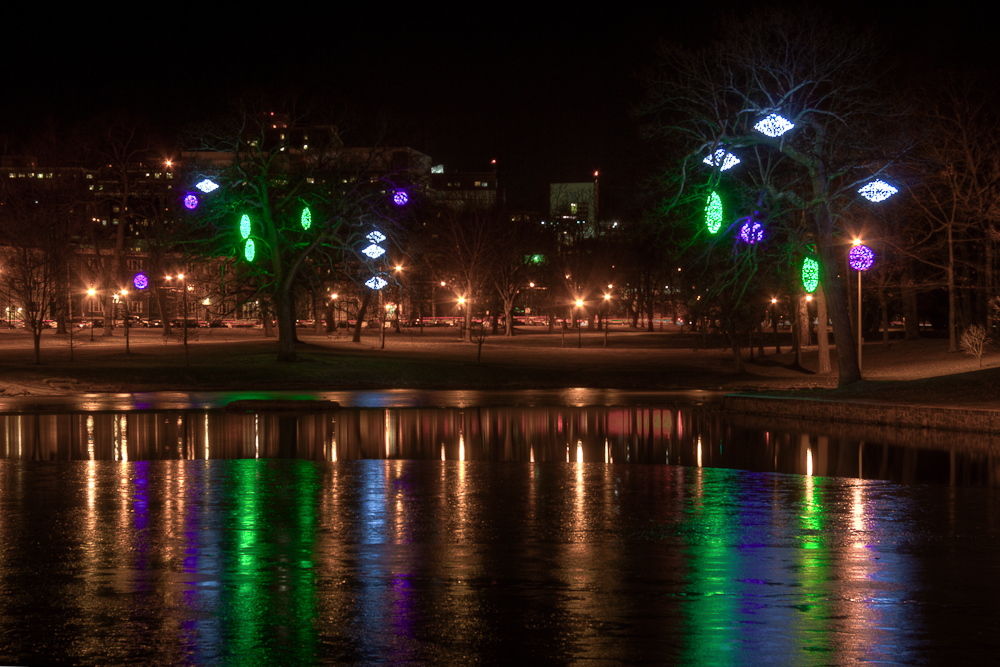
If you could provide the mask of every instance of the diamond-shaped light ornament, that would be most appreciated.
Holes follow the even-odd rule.
[[[195,187],[207,194],[219,188],[219,185],[215,183],[208,179],[204,179],[204,180],[196,184]]]
[[[703,162],[712,166],[720,166],[720,170],[724,171],[740,163],[739,158],[732,154],[727,152],[723,149],[718,149],[711,155],[705,158]]]
[[[875,203],[883,201],[898,192],[898,189],[879,179],[867,184],[857,191],[865,198]]]
[[[366,255],[372,259],[376,259],[381,256],[386,252],[382,247],[375,244],[371,244],[362,250],[362,253]]]
[[[770,137],[777,137],[794,128],[794,124],[783,117],[777,114],[772,113],[754,125],[756,130]]]
[[[384,235],[378,231],[374,231],[370,233],[365,237],[371,242],[376,244],[380,243],[386,239]]]
[[[387,281],[380,277],[376,276],[371,278],[367,281],[365,283],[366,286],[376,291],[381,289],[387,285]]]

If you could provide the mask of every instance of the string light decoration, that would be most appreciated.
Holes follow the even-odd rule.
[[[251,231],[251,222],[249,217],[247,214],[243,214],[241,218],[239,228],[242,239],[248,239]]]
[[[807,257],[803,262],[802,273],[802,281],[806,292],[811,293],[817,289],[819,282],[819,267],[818,263],[815,259]]]
[[[392,199],[394,204],[398,206],[403,206],[407,204],[409,200],[408,193],[404,190],[395,190]]]
[[[878,203],[890,197],[898,192],[898,189],[879,179],[867,184],[858,190],[861,195],[870,201]]]
[[[854,245],[849,252],[849,263],[851,268],[857,271],[864,271],[871,267],[874,261],[874,253],[867,245]]]
[[[722,224],[723,212],[721,198],[714,190],[709,196],[707,205],[705,211],[705,219],[706,225],[710,233],[714,234],[718,232]]]
[[[249,262],[253,261],[255,257],[255,245],[253,239],[247,239],[244,249],[244,255],[245,259]]]
[[[740,163],[739,158],[732,154],[727,152],[723,149],[718,149],[711,155],[705,158],[703,162],[711,166],[719,166],[721,171],[727,170]]]
[[[386,280],[378,276],[374,276],[364,283],[369,288],[377,291],[382,289],[388,284]]]
[[[312,222],[312,218],[310,210],[308,207],[305,207],[302,213],[300,222],[303,229],[308,230],[311,226]]]
[[[219,185],[215,183],[208,179],[204,179],[204,180],[196,184],[195,187],[204,193],[209,193],[219,188]]]
[[[772,113],[754,125],[755,129],[765,135],[774,138],[782,135],[795,127],[794,124],[778,114]]]
[[[763,236],[763,229],[761,225],[750,218],[746,218],[746,222],[742,227],[740,233],[740,237],[743,242],[750,244],[754,244],[762,240]]]
[[[362,253],[366,255],[372,259],[376,259],[384,254],[385,250],[380,246],[375,244],[371,244],[362,250]]]
[[[189,210],[194,210],[198,206],[199,202],[198,197],[193,194],[189,194],[184,197],[183,202],[184,206]]]
[[[149,283],[148,278],[144,273],[139,273],[134,276],[132,283],[137,290],[143,290],[147,288]]]

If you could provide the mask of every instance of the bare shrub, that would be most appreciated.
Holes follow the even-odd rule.
[[[989,335],[985,328],[978,324],[972,324],[963,331],[960,340],[960,349],[975,356],[981,368],[982,365],[982,356],[986,345],[989,341]]]

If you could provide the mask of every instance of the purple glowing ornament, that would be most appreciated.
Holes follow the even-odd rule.
[[[407,204],[409,199],[408,195],[405,190],[395,190],[393,196],[393,201],[395,205],[399,206],[403,206]]]
[[[749,219],[742,227],[740,231],[740,237],[743,242],[750,244],[754,244],[763,239],[763,232],[762,225]]]
[[[858,244],[852,247],[849,253],[849,263],[851,268],[857,271],[864,271],[871,267],[874,261],[874,252],[867,246]]]
[[[184,205],[187,209],[191,210],[195,209],[199,205],[199,201],[197,196],[193,194],[188,194],[183,200]]]
[[[134,287],[138,290],[143,290],[147,288],[149,283],[148,278],[144,273],[139,273],[134,276],[133,281]]]

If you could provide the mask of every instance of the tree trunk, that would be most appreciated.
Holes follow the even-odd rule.
[[[162,324],[162,336],[169,336],[171,333],[170,314],[168,311],[166,303],[166,293],[164,289],[160,287],[154,287],[154,291],[159,314]]]
[[[817,306],[817,316],[818,372],[821,374],[829,374],[831,370],[828,330],[828,320],[827,303],[822,285],[815,293],[815,298]]]
[[[833,323],[834,338],[838,353],[838,387],[862,380],[856,348],[851,331],[851,322],[844,293],[837,273],[834,241],[826,213],[817,213],[825,219],[816,221],[820,231],[818,244],[820,272],[820,282],[824,287],[828,310]]]
[[[273,295],[273,303],[278,326],[278,354],[277,361],[282,362],[291,362],[296,360],[295,342],[296,344],[294,322],[292,308],[293,299],[290,290],[279,290]]]
[[[919,316],[912,261],[906,258],[900,283],[904,321],[905,340],[913,340],[919,338]]]
[[[949,307],[949,321],[948,325],[949,333],[949,352],[958,352],[957,338],[956,311],[956,295],[954,254],[953,231],[952,227],[949,223],[947,230],[948,258],[947,276]]]
[[[741,347],[738,336],[733,325],[730,325],[729,329],[729,333],[731,344],[731,349],[733,356],[735,373],[740,374],[744,373],[744,367],[741,352]]]
[[[881,313],[881,324],[883,347],[888,349],[889,343],[889,317],[888,300],[886,296],[884,283],[880,281],[878,287],[878,295]]]
[[[372,290],[367,290],[364,295],[356,317],[356,323],[354,333],[351,341],[355,343],[360,343],[361,339],[361,328],[367,314],[367,311],[370,304],[372,294]]]

